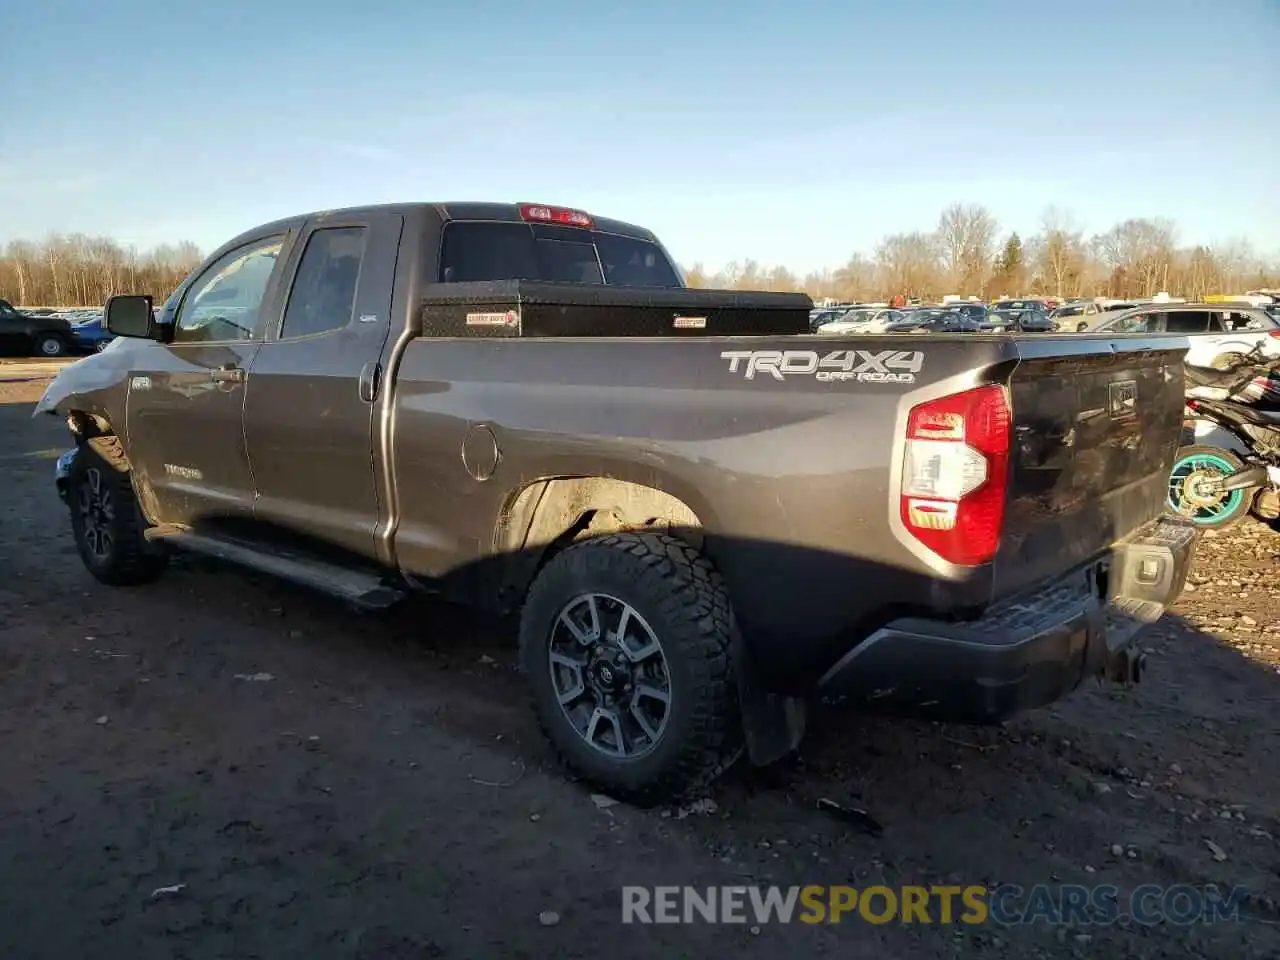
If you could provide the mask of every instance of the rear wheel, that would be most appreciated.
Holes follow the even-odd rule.
[[[47,333],[36,336],[36,352],[43,357],[60,357],[67,353],[68,347],[64,338],[57,334]]]
[[[147,541],[144,536],[146,522],[141,512],[116,437],[98,437],[80,446],[67,478],[68,502],[74,539],[84,565],[97,580],[110,585],[136,585],[154,580],[165,568],[166,556],[162,548]]]
[[[586,779],[615,796],[644,804],[677,798],[715,778],[737,755],[741,735],[732,657],[730,604],[722,580],[706,559],[685,542],[664,535],[624,533],[579,542],[556,556],[544,567],[531,588],[520,623],[521,658],[541,726],[567,764]]]
[[[1244,462],[1235,454],[1224,449],[1203,445],[1189,445],[1179,449],[1169,478],[1168,503],[1171,512],[1188,519],[1205,528],[1224,528],[1238,523],[1247,513],[1253,497],[1253,491],[1239,490],[1227,492],[1213,492],[1210,487],[1213,481],[1236,472],[1244,467]]]

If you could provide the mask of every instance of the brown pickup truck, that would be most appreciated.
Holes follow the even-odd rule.
[[[518,617],[522,660],[540,723],[570,765],[603,788],[644,803],[673,796],[707,781],[742,752],[765,763],[796,747],[814,694],[920,716],[984,722],[1051,702],[1093,675],[1136,680],[1135,634],[1180,594],[1196,538],[1190,525],[1162,516],[1166,481],[1182,429],[1184,338],[950,334],[829,337],[808,334],[808,296],[687,289],[666,251],[646,229],[542,205],[419,203],[302,215],[245,232],[211,255],[153,316],[149,297],[113,297],[105,311],[115,344],[61,372],[36,409],[64,416],[77,442],[57,470],[80,554],[90,573],[108,584],[135,584],[157,577],[171,548],[210,553],[377,608],[422,588]]]

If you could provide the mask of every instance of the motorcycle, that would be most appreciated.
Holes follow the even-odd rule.
[[[1240,522],[1250,512],[1264,521],[1280,518],[1280,371],[1278,361],[1267,358],[1260,347],[1245,355],[1232,355],[1222,369],[1186,366],[1186,431],[1170,475],[1168,501],[1171,512],[1187,518],[1202,527],[1222,529]]]

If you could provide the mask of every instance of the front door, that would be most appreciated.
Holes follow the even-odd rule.
[[[318,218],[308,223],[301,236],[282,311],[269,322],[265,341],[254,359],[246,401],[245,432],[257,495],[255,518],[274,528],[310,538],[368,557],[376,557],[375,536],[380,507],[375,472],[375,396],[380,388],[382,356],[388,335],[403,216],[375,211],[350,218]]]
[[[128,399],[126,449],[150,514],[159,522],[195,524],[205,520],[252,516],[253,488],[243,433],[243,412],[250,366],[261,344],[261,316],[286,259],[289,236],[281,234],[255,239],[226,253],[213,262],[188,286],[177,308],[171,342],[140,344],[137,366],[131,371]]]

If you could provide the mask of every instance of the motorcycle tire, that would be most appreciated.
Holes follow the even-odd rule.
[[[1209,445],[1191,444],[1180,447],[1175,457],[1168,484],[1167,507],[1170,513],[1190,520],[1203,529],[1221,530],[1236,525],[1248,515],[1257,490],[1238,490],[1229,492],[1215,499],[1202,498],[1198,500],[1186,497],[1186,483],[1196,472],[1217,473],[1225,477],[1244,468],[1245,462],[1234,452]]]

